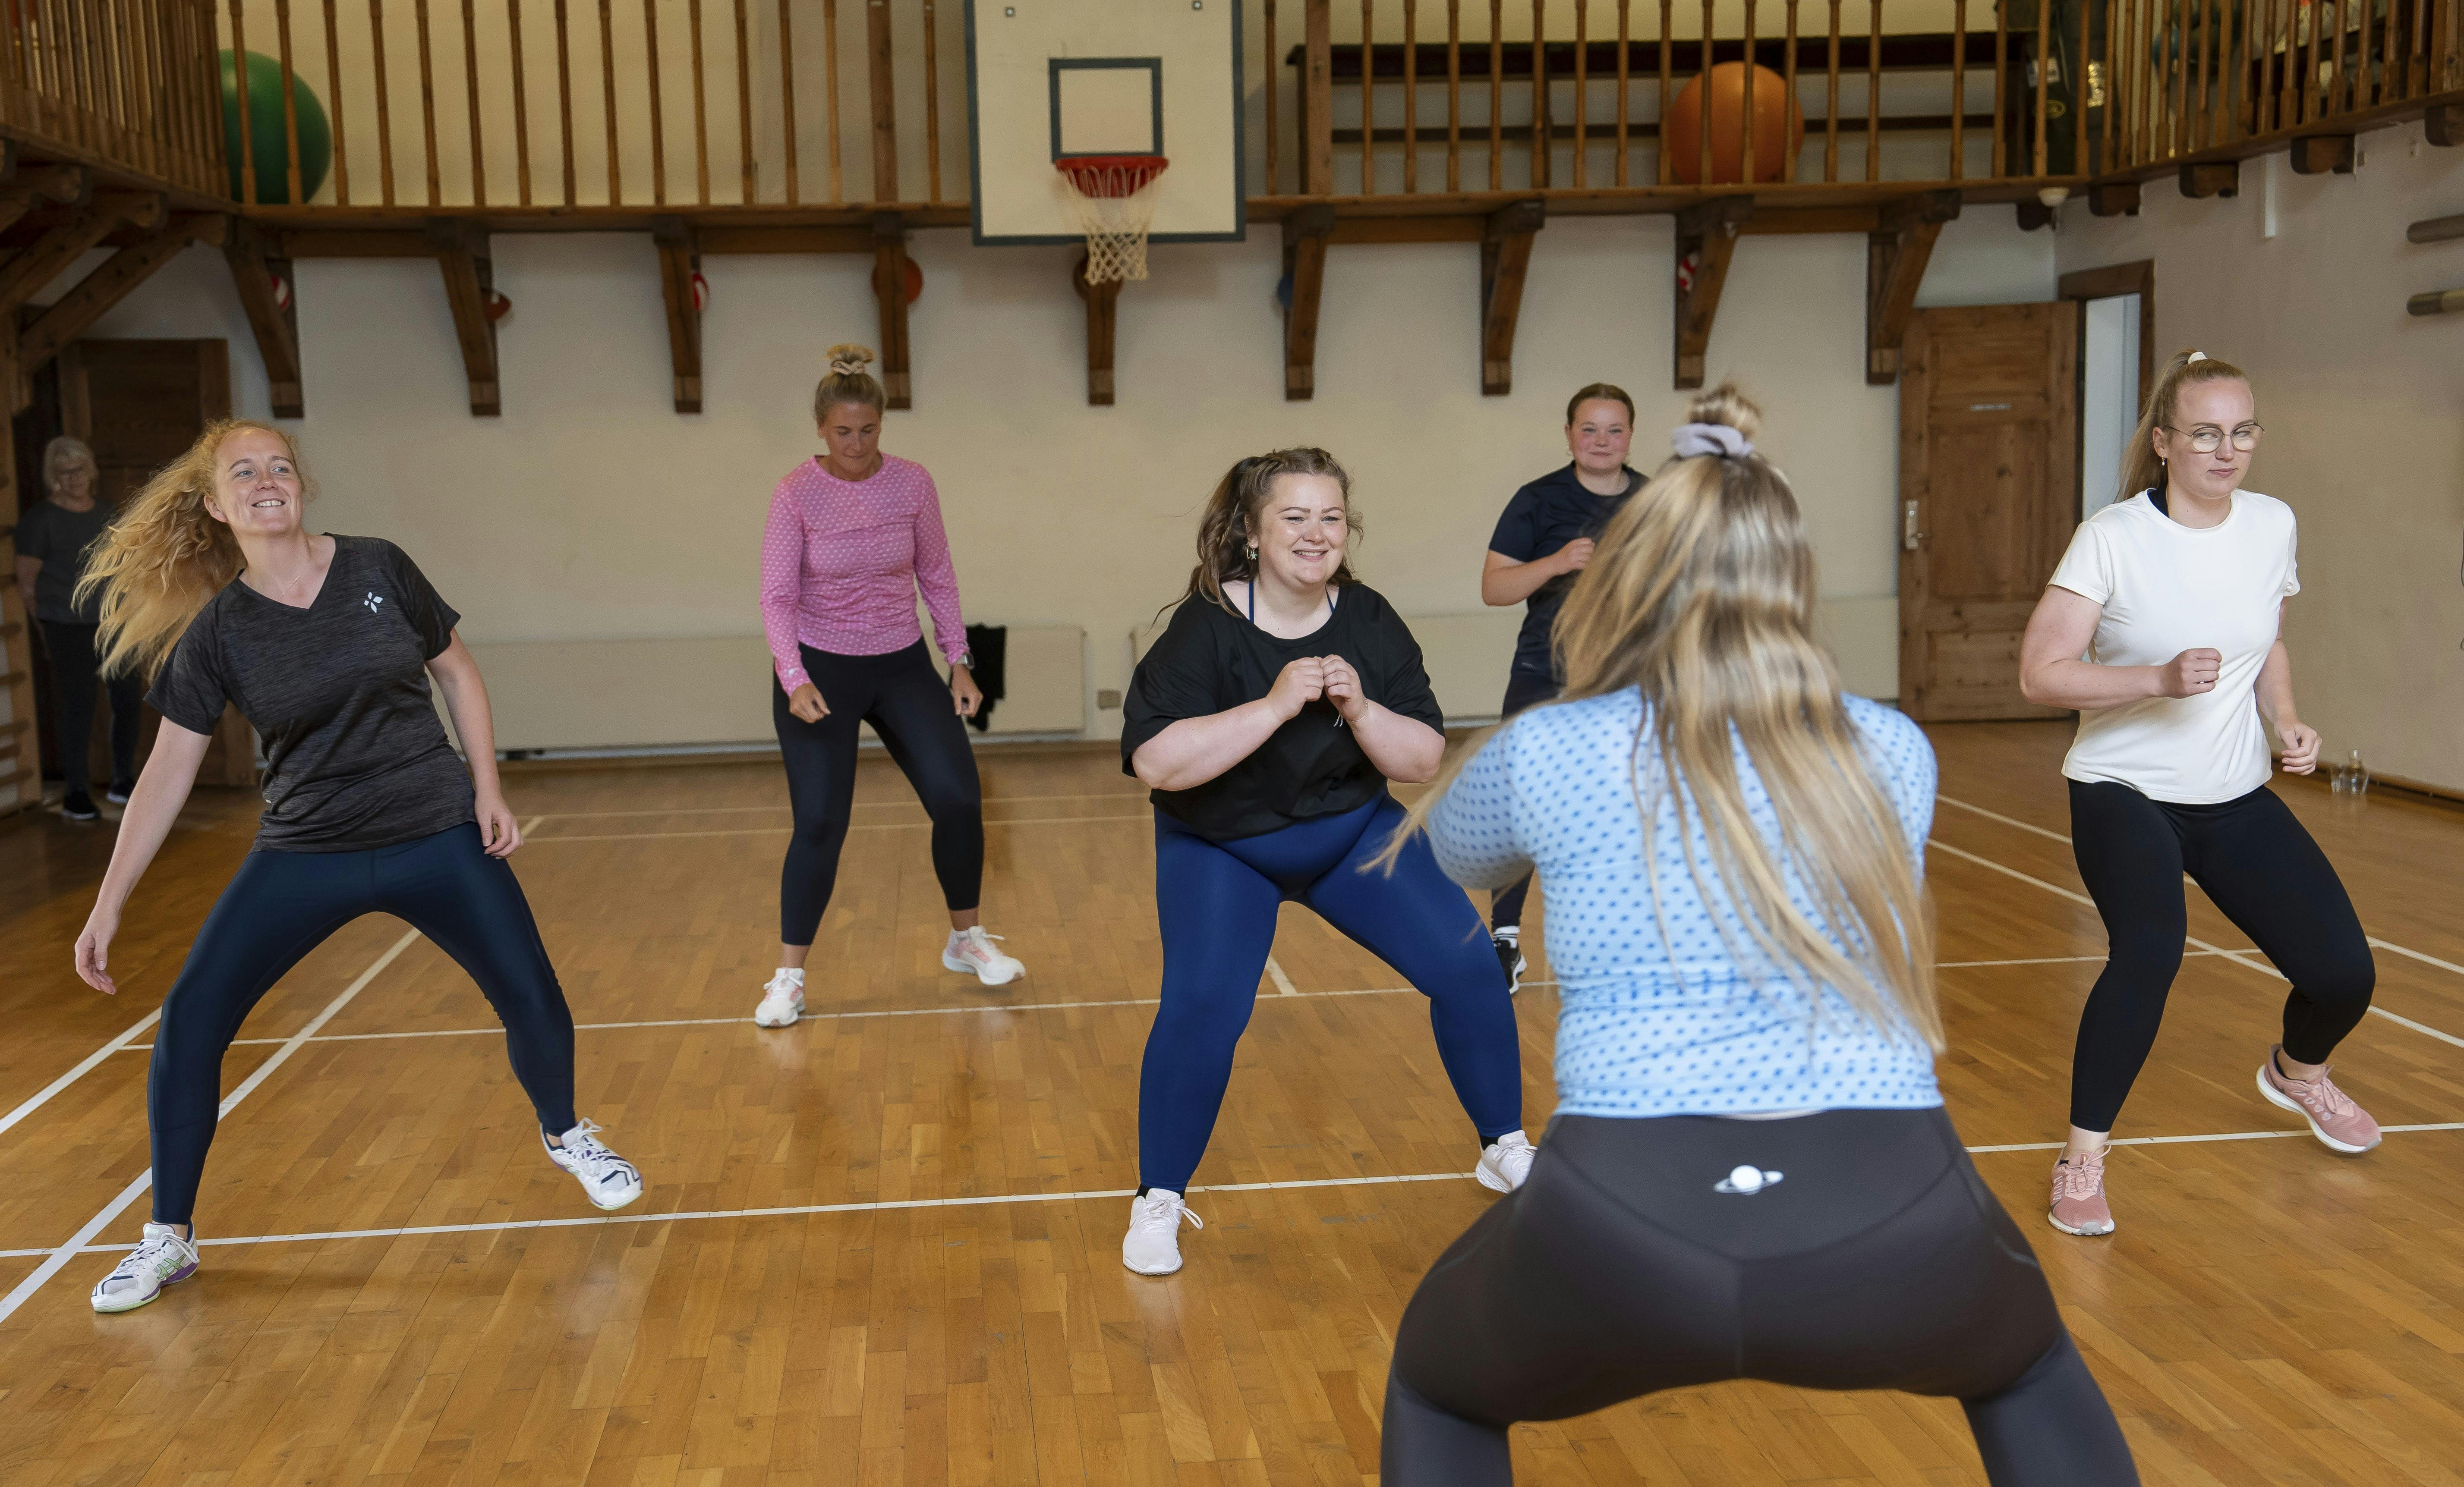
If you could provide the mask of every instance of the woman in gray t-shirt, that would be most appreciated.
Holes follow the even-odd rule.
[[[89,751],[97,697],[99,597],[77,603],[75,592],[83,573],[85,556],[107,529],[114,514],[99,493],[99,469],[91,449],[80,440],[63,435],[49,442],[42,462],[48,497],[19,514],[15,536],[15,577],[43,641],[53,675],[50,721],[65,781],[63,814],[71,820],[93,820],[99,815],[91,796]],[[124,804],[134,785],[143,686],[132,673],[105,679],[110,700],[113,768],[105,798]]]

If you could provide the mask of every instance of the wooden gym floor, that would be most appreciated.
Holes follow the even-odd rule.
[[[1032,971],[997,992],[938,969],[942,919],[918,806],[886,761],[869,761],[803,1024],[767,1033],[747,1018],[769,964],[783,787],[775,764],[528,773],[511,782],[534,835],[517,862],[580,1019],[580,1103],[651,1183],[636,1212],[603,1217],[541,1157],[483,999],[439,952],[388,919],[350,926],[266,998],[226,1065],[231,1099],[200,1205],[206,1269],[140,1313],[98,1318],[84,1297],[145,1216],[144,1052],[154,1008],[249,837],[252,800],[202,792],[142,890],[114,955],[125,993],[106,999],[73,979],[69,952],[108,851],[108,830],[46,820],[0,837],[0,1478],[10,1483],[1350,1483],[1373,1476],[1391,1327],[1426,1264],[1489,1202],[1416,995],[1302,910],[1288,913],[1200,1186],[1180,1276],[1143,1279],[1116,1262],[1134,1161],[1136,1071],[1158,970],[1146,806],[1106,751],[987,751],[989,924]],[[2122,1231],[2105,1242],[2064,1237],[2037,1217],[2064,1107],[2071,1032],[2103,944],[2063,843],[2062,724],[1936,728],[1945,789],[1931,855],[1952,1046],[1941,1068],[1950,1105],[1986,1175],[2028,1232],[2152,1483],[2456,1483],[2464,1454],[2464,815],[2382,795],[2356,808],[2307,783],[2281,787],[2345,875],[2379,948],[2380,1007],[2346,1045],[2340,1074],[2391,1132],[2367,1159],[2334,1158],[2252,1090],[2282,986],[2194,893],[2193,945],[2110,1173]],[[1949,1402],[1724,1385],[1514,1432],[1525,1482],[1690,1484],[1982,1482],[1958,1410]],[[1519,999],[1531,1127],[1546,1122],[1555,999],[1545,983]]]

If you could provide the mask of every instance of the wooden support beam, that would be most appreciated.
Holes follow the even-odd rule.
[[[2141,208],[2141,185],[2135,181],[2091,185],[2088,195],[2091,213],[2097,216],[2138,215]]]
[[[494,287],[487,231],[477,224],[452,219],[430,219],[426,230],[439,263],[469,381],[472,411],[474,416],[501,416],[501,404],[495,319],[487,313]]]
[[[889,409],[908,409],[913,406],[909,330],[909,308],[906,291],[907,257],[905,248],[905,222],[898,213],[876,213],[871,223],[874,245],[873,285],[878,308],[882,382]]]
[[[1088,400],[1090,406],[1112,406],[1115,401],[1114,356],[1117,301],[1123,282],[1114,280],[1091,286],[1085,279],[1089,258],[1083,254],[1073,261],[1070,271],[1071,284],[1087,309]]]
[[[2351,174],[2354,168],[2355,142],[2353,135],[2339,136],[2311,136],[2297,138],[2292,143],[2290,154],[2292,167],[2296,173],[2309,175],[2331,173]]]
[[[1673,386],[1681,390],[1704,386],[1707,347],[1726,276],[1739,234],[1754,213],[1750,196],[1728,196],[1709,200],[1676,213]]]
[[[73,209],[36,239],[0,263],[0,316],[11,316],[84,253],[124,224],[159,229],[167,219],[167,205],[161,193],[106,192]]]
[[[695,229],[698,250],[704,256],[841,252],[873,254],[877,247],[869,226],[707,226]]]
[[[1291,288],[1286,314],[1286,400],[1306,401],[1313,397],[1315,342],[1326,253],[1336,224],[1332,208],[1321,204],[1303,208],[1284,217],[1284,273]]]
[[[30,405],[32,376],[135,289],[194,242],[222,243],[229,219],[218,213],[178,213],[159,231],[140,243],[121,248],[53,304],[46,306],[21,337],[12,408],[20,412]]]
[[[1866,382],[1873,385],[1889,385],[1899,378],[1903,341],[1925,270],[1943,225],[1960,215],[1961,200],[1956,189],[1930,192],[1884,207],[1878,230],[1869,235],[1867,346]]]
[[[657,252],[673,377],[673,404],[676,413],[701,413],[702,407],[701,316],[694,297],[693,279],[700,262],[693,230],[682,218],[661,218],[651,233]]]
[[[296,311],[296,283],[290,260],[280,254],[278,241],[245,218],[233,218],[224,242],[224,253],[239,301],[248,318],[268,376],[272,413],[278,418],[304,418],[304,392]],[[276,280],[295,290],[289,303],[276,292]]]
[[[2195,200],[2215,197],[2232,198],[2237,195],[2239,162],[2182,164],[2179,173],[2179,187],[2182,195]]]
[[[84,204],[92,195],[92,173],[83,166],[55,165],[22,170],[12,169],[5,186],[0,186],[0,230],[6,230],[36,207],[48,204],[73,206]]]
[[[2426,140],[2434,146],[2452,147],[2464,143],[2464,104],[2448,103],[2432,105],[2426,109],[2423,120]]]
[[[1545,201],[1536,199],[1513,204],[1493,213],[1486,220],[1481,248],[1483,337],[1482,394],[1504,396],[1511,392],[1513,346],[1521,298],[1536,233],[1545,223]]]

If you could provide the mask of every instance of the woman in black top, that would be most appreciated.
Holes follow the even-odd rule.
[[[99,592],[106,666],[150,673],[163,727],[124,814],[112,861],[76,951],[78,974],[109,994],[108,952],[126,901],[179,815],[216,723],[234,702],[265,741],[267,806],[253,849],[209,914],[164,1004],[149,1074],[153,1214],[141,1244],[93,1291],[95,1310],[117,1313],[143,1305],[199,1265],[190,1216],[217,1117],[220,1061],[251,1009],[299,958],[355,917],[381,910],[407,920],[471,973],[504,1021],[512,1067],[535,1106],[547,1154],[604,1210],[638,1199],[642,1178],[573,1114],[573,1020],[507,857],[521,838],[498,785],[486,689],[454,627],[459,620],[403,552],[385,540],[308,534],[301,515],[308,491],[288,437],[260,424],[222,422],[144,487],[92,559],[80,592]],[[429,677],[441,688],[469,761],[458,759],[433,711]]]
[[[1484,560],[1481,596],[1488,606],[1527,605],[1501,711],[1507,718],[1557,695],[1563,681],[1551,640],[1555,620],[1576,574],[1586,566],[1600,533],[1643,479],[1628,463],[1635,413],[1631,396],[1615,385],[1594,383],[1570,399],[1565,434],[1572,462],[1518,490],[1502,514]],[[1511,983],[1518,984],[1526,964],[1519,944],[1521,915],[1531,880],[1529,874],[1491,894],[1491,941]]]
[[[1480,939],[1470,903],[1439,871],[1423,839],[1406,845],[1392,874],[1365,870],[1403,817],[1385,781],[1433,778],[1443,754],[1442,721],[1411,633],[1381,597],[1353,579],[1344,556],[1355,526],[1345,472],[1325,450],[1301,448],[1241,461],[1216,489],[1200,525],[1198,566],[1167,629],[1137,666],[1125,703],[1124,769],[1151,786],[1156,812],[1156,894],[1165,958],[1160,1008],[1144,1052],[1140,1087],[1140,1186],[1122,1250],[1126,1267],[1152,1276],[1177,1272],[1184,1192],[1211,1134],[1272,942],[1280,902],[1303,901],[1428,995],[1439,1054],[1483,1146],[1476,1175],[1496,1192],[1519,1187],[1533,1152],[1522,1130],[1519,1044],[1508,989]]]
[[[71,820],[93,820],[99,815],[91,798],[88,754],[99,667],[97,647],[98,611],[91,596],[81,604],[75,596],[86,554],[108,529],[113,514],[99,492],[99,470],[90,448],[77,439],[61,435],[45,447],[43,467],[48,497],[17,516],[14,567],[30,615],[38,624],[52,666],[54,711],[50,720],[65,777],[62,814]],[[110,741],[114,767],[105,798],[124,804],[133,786],[140,730],[141,685],[133,675],[106,678],[111,707]]]

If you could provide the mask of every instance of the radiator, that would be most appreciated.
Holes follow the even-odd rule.
[[[493,643],[469,645],[488,686],[499,749],[512,751],[773,744],[771,659],[760,635],[696,639]],[[1069,626],[1009,626],[1004,698],[993,711],[990,734],[1081,733],[1087,722],[1085,631]]]

